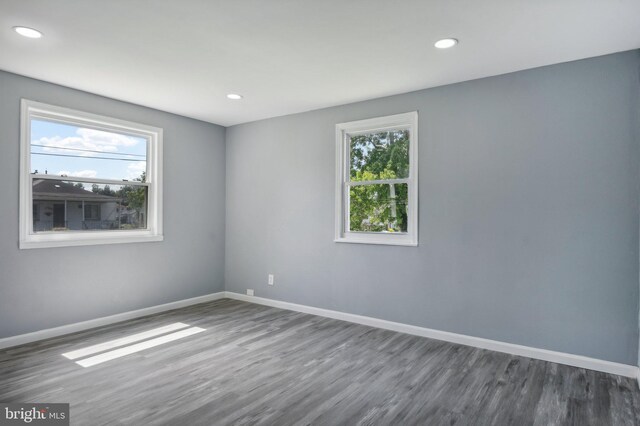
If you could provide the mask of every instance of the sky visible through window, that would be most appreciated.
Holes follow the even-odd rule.
[[[133,180],[139,178],[146,169],[146,158],[147,140],[140,137],[102,131],[88,128],[36,119],[32,119],[31,124],[31,172],[46,173],[50,175],[63,175],[80,178],[93,178],[123,180]]]

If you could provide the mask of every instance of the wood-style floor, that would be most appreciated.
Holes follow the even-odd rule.
[[[640,425],[640,392],[632,379],[469,347],[283,310],[225,299],[0,351],[0,402],[70,402],[72,425],[138,425],[155,424],[178,425],[389,425]],[[63,357],[62,353],[173,323],[182,322],[207,331],[87,368]]]

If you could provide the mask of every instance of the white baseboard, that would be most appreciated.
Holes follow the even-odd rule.
[[[0,339],[0,349],[11,347],[72,333],[136,318],[192,305],[225,298],[225,292],[219,292],[210,294],[154,306],[126,312],[81,322],[33,332],[25,334]]]
[[[395,322],[364,316],[281,301],[254,296],[249,296],[233,292],[226,291],[225,295],[229,298],[283,309],[321,316],[414,335],[485,349],[557,363],[577,367],[628,377],[637,378],[640,384],[640,370],[637,366],[618,363],[577,355],[525,346],[432,329]]]

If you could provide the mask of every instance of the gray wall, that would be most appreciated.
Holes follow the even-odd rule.
[[[224,290],[224,256],[225,128],[7,73],[0,71],[0,186],[2,198],[0,205],[0,338],[81,321]],[[164,228],[165,238],[164,242],[23,250],[18,249],[19,116],[20,100],[24,98],[161,127],[164,131]]]
[[[242,293],[253,287],[255,295],[470,335],[631,364],[638,361],[639,252],[638,141],[639,52],[632,51],[337,107],[227,128],[226,164],[227,168],[226,290]],[[333,243],[335,154],[334,131],[335,123],[418,110],[420,115],[419,248]],[[267,287],[267,273],[275,273],[275,286]]]

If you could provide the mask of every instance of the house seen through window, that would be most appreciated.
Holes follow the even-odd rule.
[[[34,232],[78,230],[113,230],[146,228],[145,219],[147,207],[147,190],[145,185],[146,155],[146,140],[136,137],[42,120],[31,120],[31,155],[32,191],[34,211],[40,214],[34,220]],[[93,178],[110,180],[114,183],[92,183]]]

